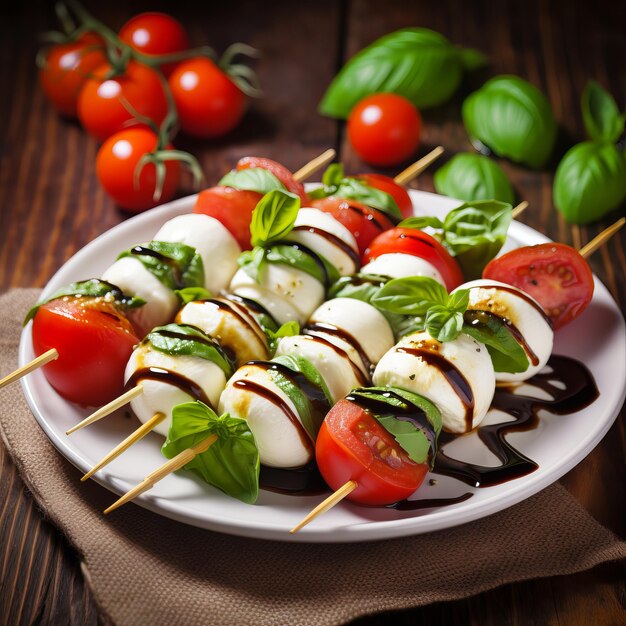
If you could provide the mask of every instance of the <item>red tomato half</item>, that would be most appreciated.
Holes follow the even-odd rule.
[[[553,322],[555,330],[569,323],[583,311],[592,299],[594,288],[593,276],[585,259],[572,247],[558,243],[547,243],[531,246],[521,247],[490,261],[483,271],[483,277],[510,284],[526,292],[539,302]]]
[[[413,462],[395,440],[373,416],[356,404],[344,398],[338,402],[327,415],[319,432],[316,444],[316,461],[323,478],[332,489],[336,490],[350,480],[355,480],[359,486],[346,497],[353,501],[370,505],[387,505],[409,497],[421,484],[428,470],[427,463],[419,464]]]
[[[139,342],[130,323],[113,304],[107,303],[102,298],[70,297],[51,301],[40,308],[33,321],[32,334],[34,352],[39,355],[54,347],[60,355],[57,359],[43,366],[44,374],[53,388],[66,399],[84,406],[98,406],[109,402],[123,393],[125,368],[134,346]]]
[[[370,187],[378,189],[392,196],[399,208],[403,218],[405,218],[413,216],[413,204],[408,192],[405,188],[399,185],[390,177],[380,174],[370,173],[368,174],[360,174],[355,177],[363,182]]]
[[[444,280],[447,290],[450,291],[464,282],[463,274],[457,262],[438,241],[426,233],[416,229],[401,228],[397,227],[380,235],[372,242],[370,248],[365,252],[363,263],[364,264],[384,254],[395,253],[404,253],[424,259],[438,270]]]
[[[183,51],[189,48],[189,38],[183,26],[174,18],[164,13],[156,12],[146,12],[133,17],[122,27],[119,33],[120,39],[135,49],[147,55],[165,55]],[[164,75],[169,76],[177,64],[172,63],[161,66]]]
[[[256,192],[218,186],[201,191],[198,195],[193,212],[209,215],[222,223],[236,239],[242,250],[247,250],[251,248],[250,240],[251,236],[250,231],[252,212],[262,197],[262,195]]]
[[[130,128],[114,134],[105,141],[98,151],[96,163],[96,172],[101,184],[107,193],[121,207],[132,212],[138,212],[170,200],[174,195],[178,186],[180,175],[180,165],[178,161],[167,161],[165,177],[162,193],[158,201],[153,200],[156,182],[156,167],[151,162],[143,167],[136,185],[135,184],[135,173],[137,165],[142,156],[155,150],[159,139],[152,130],[145,128]]]
[[[310,201],[311,206],[330,214],[349,230],[354,236],[358,245],[360,255],[362,255],[375,237],[387,230],[393,228],[393,224],[390,219],[386,217],[384,213],[354,200],[346,200],[334,197],[328,197]]]
[[[236,166],[237,171],[249,168],[261,168],[267,170],[277,178],[285,187],[289,191],[299,196],[305,205],[309,205],[309,199],[304,189],[303,184],[295,180],[291,172],[286,167],[279,163],[270,159],[262,157],[256,157],[248,156],[239,160]]]
[[[52,46],[46,56],[45,65],[39,72],[41,84],[46,96],[59,112],[66,116],[73,118],[77,116],[77,104],[79,93],[92,71],[106,62],[106,56],[104,50],[104,42],[101,37],[93,33],[86,33],[76,41]]]
[[[167,113],[168,108],[164,91],[157,73],[152,69],[136,62],[129,62],[124,74],[111,78],[105,78],[111,69],[110,65],[105,64],[96,69],[93,77],[86,82],[79,95],[78,102],[78,118],[88,132],[103,141],[116,132],[123,130],[127,121],[133,119],[133,114],[123,105],[124,99],[140,114],[150,119],[159,127]]]

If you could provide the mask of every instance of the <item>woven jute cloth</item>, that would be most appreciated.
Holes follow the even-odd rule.
[[[81,557],[85,577],[104,616],[118,625],[213,625],[340,624],[366,614],[462,598],[514,581],[577,572],[607,561],[626,557],[626,543],[596,522],[558,483],[501,513],[454,528],[400,539],[359,544],[296,544],[234,537],[186,526],[130,504],[106,519],[101,512],[111,501],[111,494],[95,483],[81,484],[79,472],[54,449],[30,412],[18,383],[0,391],[0,423],[3,439],[23,478],[46,517],[62,531]],[[0,330],[0,378],[16,368],[18,343],[23,315],[38,297],[38,290],[13,290],[0,298],[4,321]]]

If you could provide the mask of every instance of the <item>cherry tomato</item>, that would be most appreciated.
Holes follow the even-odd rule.
[[[330,214],[349,230],[354,236],[359,248],[359,252],[362,256],[373,239],[386,230],[393,228],[393,222],[382,212],[356,201],[333,197],[328,197],[310,201],[311,206]]]
[[[395,253],[403,253],[422,258],[438,270],[442,277],[449,292],[464,282],[463,274],[457,262],[439,242],[431,236],[424,232],[416,229],[400,228],[395,228],[380,235],[372,242],[370,248],[365,252],[363,263],[364,264],[384,254]]]
[[[39,74],[42,87],[46,96],[59,112],[68,117],[73,118],[77,117],[77,102],[80,91],[84,84],[90,76],[91,72],[106,62],[106,56],[104,52],[104,42],[101,37],[93,33],[86,33],[76,41],[52,46],[46,56],[44,67],[40,69]]]
[[[94,71],[94,77],[86,81],[79,95],[78,102],[78,118],[88,132],[103,141],[119,130],[123,130],[126,121],[133,119],[133,114],[123,105],[124,99],[140,114],[150,119],[159,127],[168,110],[166,97],[158,75],[153,69],[139,63],[131,61],[127,66],[124,73],[113,78],[106,78],[111,69],[109,64],[102,65]]]
[[[270,159],[262,157],[256,157],[248,156],[239,160],[236,166],[237,171],[249,168],[261,168],[267,170],[277,178],[285,187],[289,191],[299,196],[302,202],[308,205],[309,199],[304,189],[304,185],[294,179],[293,175],[286,167],[279,163]]]
[[[354,149],[363,160],[374,165],[383,166],[397,165],[412,156],[419,145],[421,122],[420,114],[412,103],[404,97],[389,93],[379,93],[366,97],[357,104],[349,114],[347,127],[349,140]]]
[[[217,186],[201,191],[198,195],[193,212],[205,214],[215,218],[223,224],[236,239],[242,250],[251,250],[250,237],[251,239],[250,228],[252,212],[262,197],[260,193],[244,190],[239,190],[229,187]]]
[[[39,355],[54,347],[60,356],[42,367],[49,384],[62,396],[68,400],[84,406],[98,406],[111,401],[123,392],[125,368],[133,348],[139,341],[129,321],[114,305],[101,298],[69,297],[55,300],[43,305],[33,319],[32,334],[34,352]]]
[[[120,39],[135,49],[147,55],[165,55],[187,50],[190,45],[188,35],[181,23],[174,18],[164,13],[156,12],[147,12],[136,15],[123,25],[119,33]],[[170,63],[161,66],[163,73],[168,77],[175,68],[178,63]]]
[[[145,128],[128,128],[109,137],[99,149],[96,161],[96,172],[101,184],[109,196],[121,207],[131,212],[139,212],[169,200],[173,197],[177,189],[180,177],[180,164],[176,161],[165,161],[166,173],[161,197],[156,202],[153,198],[156,184],[156,167],[151,163],[144,165],[135,186],[135,171],[138,163],[142,156],[155,150],[159,139],[152,130]]]
[[[182,129],[190,135],[202,138],[215,138],[226,134],[237,126],[244,114],[246,105],[246,96],[225,73],[206,57],[198,57],[181,62],[169,78],[169,84],[173,95]]]
[[[358,486],[346,497],[353,501],[370,505],[381,505],[390,504],[409,497],[421,484],[428,470],[427,463],[418,464],[411,460],[395,440],[374,417],[361,407],[346,398],[338,402],[327,415],[320,429],[316,443],[316,461],[323,478],[332,489],[336,490],[350,480],[356,481]]]
[[[392,196],[399,208],[403,218],[414,216],[413,208],[413,204],[408,192],[405,188],[399,185],[390,177],[384,175],[373,173],[367,174],[360,174],[355,177],[363,182],[370,187],[378,189]]]
[[[572,247],[558,243],[547,243],[515,249],[490,261],[483,271],[483,277],[510,284],[526,292],[539,302],[553,322],[555,330],[567,324],[579,315],[591,301],[594,290],[594,283],[592,273],[585,259]]]

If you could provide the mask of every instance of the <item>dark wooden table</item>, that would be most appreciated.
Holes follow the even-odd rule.
[[[253,103],[243,123],[230,137],[212,143],[179,138],[176,145],[197,155],[211,185],[242,156],[250,154],[272,157],[295,169],[328,147],[335,147],[348,172],[367,170],[347,145],[343,124],[319,116],[315,109],[326,86],[344,60],[379,36],[404,26],[426,26],[442,32],[456,43],[482,50],[491,58],[490,68],[468,80],[452,103],[424,114],[422,153],[441,143],[450,155],[470,148],[459,115],[463,96],[492,74],[514,73],[532,81],[548,95],[561,126],[558,154],[584,136],[578,98],[588,79],[595,78],[612,92],[623,109],[626,105],[624,9],[610,0],[581,3],[528,0],[523,2],[439,0],[435,2],[369,1],[338,2],[206,3],[202,9],[190,2],[124,2],[113,0],[107,3],[88,2],[87,7],[115,29],[136,12],[158,9],[174,11],[189,30],[195,44],[208,43],[220,51],[234,41],[245,41],[264,53],[257,66],[266,97]],[[96,141],[86,135],[77,124],[59,118],[45,100],[38,85],[34,62],[38,33],[56,27],[52,3],[5,3],[0,11],[0,68],[3,90],[0,104],[0,289],[44,285],[60,265],[93,238],[126,218],[99,188],[95,173]],[[42,520],[4,448],[0,444],[0,624],[95,624],[99,617],[71,550],[56,530]],[[508,585],[466,600],[358,620],[358,624],[551,624],[624,624],[624,566],[613,563],[585,573]],[[597,448],[561,481],[594,517],[620,535],[626,535],[626,437],[623,414]],[[521,220],[555,239],[579,247],[616,218],[616,213],[589,227],[568,226],[552,207],[550,170],[535,172],[502,162],[520,197],[531,203]],[[621,234],[592,257],[590,264],[624,310],[626,306],[625,234]],[[419,178],[419,188],[433,191],[431,170]],[[189,181],[185,181],[180,196],[194,192]]]

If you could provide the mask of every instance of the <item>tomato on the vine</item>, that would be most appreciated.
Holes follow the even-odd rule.
[[[44,63],[39,72],[41,85],[46,96],[59,112],[68,117],[73,118],[77,116],[77,101],[81,89],[94,70],[107,61],[104,49],[104,42],[100,36],[94,33],[87,32],[75,41],[53,45],[47,52]]]
[[[181,128],[190,135],[202,138],[213,138],[227,134],[238,125],[245,111],[246,105],[246,96],[232,80],[212,61],[205,57],[198,57],[180,62],[169,78],[169,83],[177,109]]]
[[[166,55],[187,50],[190,44],[188,35],[181,23],[172,16],[159,12],[147,12],[136,15],[123,25],[119,32],[119,36],[121,40],[140,52],[147,55]],[[164,75],[169,76],[178,63],[169,63],[161,66]]]
[[[114,134],[105,141],[98,151],[96,162],[96,172],[101,184],[109,196],[121,207],[132,212],[138,212],[152,207],[159,203],[168,201],[173,197],[178,186],[180,175],[180,165],[178,161],[165,161],[165,177],[160,198],[156,202],[153,197],[157,181],[156,166],[152,163],[148,163],[143,166],[136,182],[135,173],[138,162],[146,154],[154,151],[158,144],[158,137],[152,130],[141,127],[124,130]]]
[[[399,208],[403,218],[407,218],[413,216],[413,204],[408,192],[405,188],[395,182],[393,178],[380,174],[372,173],[360,174],[354,177],[366,184],[367,186],[375,188],[392,196]]]
[[[43,366],[43,371],[49,383],[63,397],[84,406],[100,406],[110,401],[122,394],[124,387],[124,370],[134,347],[139,341],[131,324],[115,305],[102,298],[76,297],[67,297],[54,300],[41,306],[33,319],[32,334],[34,351],[38,356],[54,347],[58,352],[59,357]]]
[[[390,93],[377,93],[362,99],[349,114],[347,126],[349,140],[354,149],[363,160],[374,165],[383,166],[391,166],[396,165],[407,159],[416,151],[420,141],[421,118],[419,112],[411,102],[402,96]]]
[[[166,116],[168,111],[167,99],[160,79],[156,71],[145,65],[131,60],[122,74],[109,78],[112,67],[107,63],[94,70],[94,76],[85,82],[78,99],[78,118],[87,131],[102,141],[124,128],[125,123],[133,119],[133,115],[125,104],[126,102],[139,114],[150,119],[158,127]]]
[[[294,179],[293,174],[283,165],[269,158],[261,157],[248,156],[241,159],[237,162],[236,169],[241,170],[249,168],[259,168],[267,170],[277,178],[285,187],[289,191],[299,196],[304,203],[308,203],[309,199],[304,189],[304,185]]]
[[[316,461],[323,479],[335,491],[350,480],[354,480],[358,486],[346,497],[353,501],[370,505],[384,505],[393,503],[409,497],[421,485],[428,470],[428,464],[413,462],[390,433],[365,409],[347,399],[343,399],[333,406],[322,424],[316,443]]]
[[[524,291],[536,299],[553,322],[555,330],[565,325],[581,314],[593,297],[594,287],[593,275],[585,259],[573,248],[567,245],[558,243],[546,243],[532,246],[526,246],[515,249],[489,262],[483,272],[483,277],[500,281],[514,286]]]

